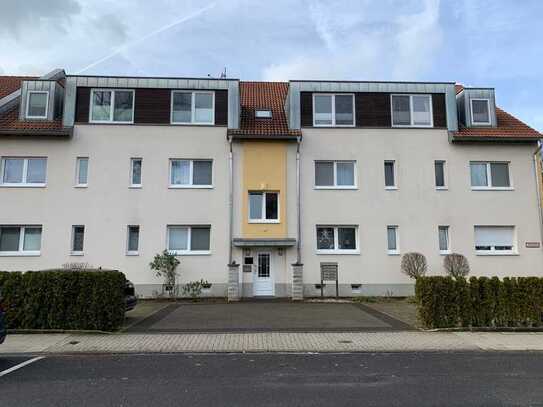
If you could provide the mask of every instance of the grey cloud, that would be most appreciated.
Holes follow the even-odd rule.
[[[115,14],[106,14],[95,18],[92,21],[92,25],[94,29],[102,35],[110,39],[114,43],[122,43],[128,40],[127,27]]]

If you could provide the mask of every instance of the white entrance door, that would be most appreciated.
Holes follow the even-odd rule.
[[[254,296],[274,296],[274,285],[273,281],[271,259],[272,257],[270,252],[258,252],[256,258],[256,265],[253,277],[253,292]]]

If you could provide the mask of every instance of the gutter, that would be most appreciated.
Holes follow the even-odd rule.
[[[296,245],[297,251],[297,256],[296,265],[302,265],[301,252],[301,193],[300,162],[300,154],[301,140],[301,136],[297,138],[296,166],[296,185],[297,219],[297,241]]]
[[[55,136],[62,137],[66,136],[71,137],[73,134],[73,127],[68,127],[70,128],[65,128],[57,130],[53,129],[31,129],[33,130],[25,129],[0,129],[0,135],[8,135],[18,136],[22,135],[29,136]]]
[[[233,261],[233,187],[234,183],[233,180],[233,158],[232,137],[228,137],[229,149],[229,196],[228,200],[229,212],[229,247],[228,264],[231,265]]]
[[[533,154],[533,165],[535,178],[536,182],[537,202],[537,206],[539,210],[539,224],[541,241],[543,246],[543,209],[541,199],[541,192],[540,188],[543,183],[540,182],[542,175],[538,170],[537,159],[538,161],[538,153],[540,153],[543,146],[540,141],[538,147]]]

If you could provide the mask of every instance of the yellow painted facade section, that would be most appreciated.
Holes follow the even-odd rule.
[[[252,141],[244,141],[243,145],[243,163],[242,172],[243,176],[242,205],[242,232],[244,238],[287,238],[287,222],[286,201],[287,190],[286,186],[287,178],[286,170],[287,160],[287,144],[282,142]],[[248,204],[248,194],[253,191],[272,192],[279,192],[279,223],[249,223]]]

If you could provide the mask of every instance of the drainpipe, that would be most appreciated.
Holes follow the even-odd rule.
[[[297,210],[297,259],[296,263],[301,265],[301,202],[301,197],[300,174],[300,156],[301,136],[298,136],[297,139],[296,166],[296,188]]]
[[[229,212],[229,257],[228,265],[232,264],[233,258],[233,251],[232,247],[233,241],[233,158],[232,137],[228,137],[229,147],[229,196],[228,200]]]
[[[539,140],[538,144],[539,144],[538,148],[534,151],[533,156],[534,171],[536,183],[537,199],[537,203],[539,211],[539,224],[541,240],[543,245],[543,209],[541,203],[541,189],[540,191],[541,185],[540,181],[542,174],[538,170],[538,165],[537,161],[538,159],[537,154],[541,151],[543,146]]]

